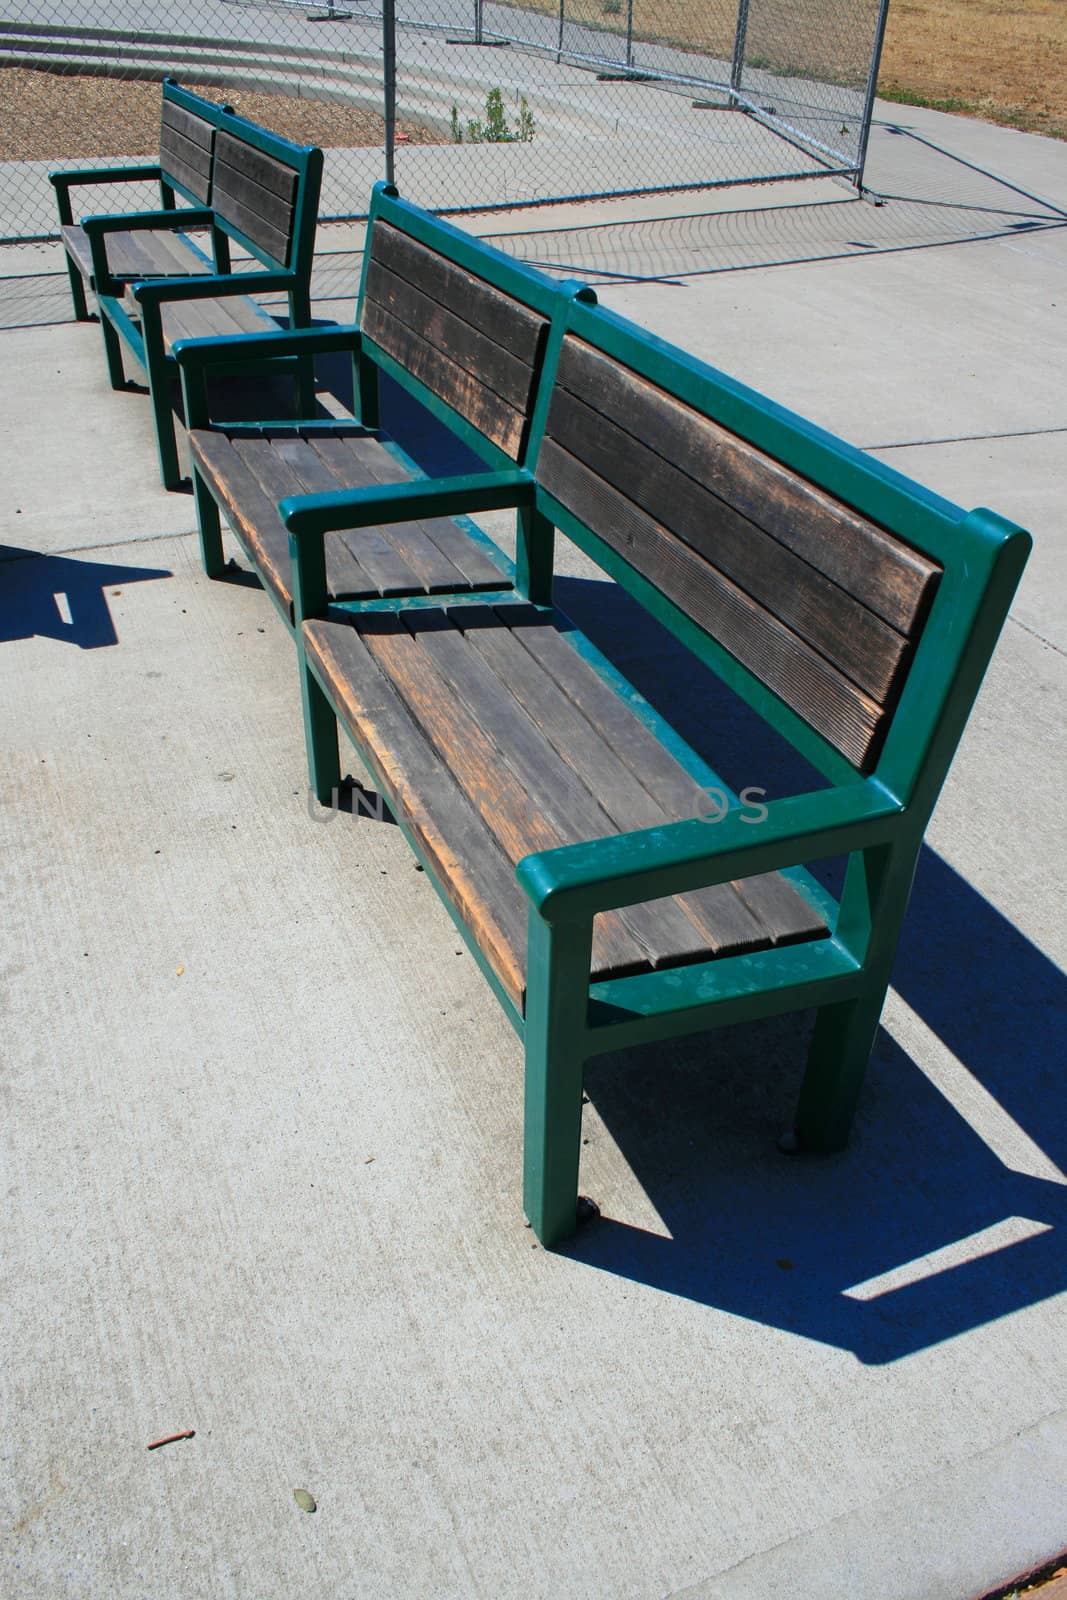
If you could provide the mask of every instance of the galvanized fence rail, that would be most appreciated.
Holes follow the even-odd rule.
[[[117,81],[175,76],[184,83],[261,90],[328,107],[351,107],[373,116],[357,137],[311,134],[327,147],[323,220],[361,216],[373,181],[386,174],[418,203],[444,210],[508,207],[552,200],[832,176],[861,184],[887,0],[549,0],[227,0],[184,0],[180,14],[160,0],[5,0],[0,27],[0,236],[8,240],[48,237],[56,232],[47,168],[66,163],[90,164],[91,129],[74,150],[58,131],[51,147],[20,161],[4,124],[23,79],[4,68],[69,74],[72,94],[88,74]]]

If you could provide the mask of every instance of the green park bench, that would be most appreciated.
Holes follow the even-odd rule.
[[[205,572],[216,578],[225,570],[219,515],[223,515],[287,625],[292,630],[292,589],[288,534],[277,509],[280,499],[295,494],[403,484],[421,476],[408,454],[379,431],[379,374],[393,378],[490,467],[510,467],[526,458],[542,369],[559,342],[561,314],[580,288],[555,283],[398,197],[392,188],[379,184],[372,196],[355,324],[182,342],[173,349],[181,372]],[[509,591],[512,567],[475,526],[431,511],[414,518],[348,534],[340,524],[325,542],[329,599],[368,601],[406,596]],[[323,417],[312,407],[293,423],[248,423],[211,419],[211,374],[240,358],[248,371],[299,354],[350,361],[358,422]]]
[[[525,1046],[525,1213],[546,1246],[565,1240],[576,1228],[584,1062],[602,1053],[800,1008],[817,1012],[791,1141],[802,1150],[833,1151],[845,1144],[881,1013],[921,841],[1029,552],[1030,536],[986,509],[965,513],[816,427],[602,308],[571,296],[555,314],[526,448],[513,462],[462,478],[378,484],[286,498],[280,506],[293,552],[293,602],[313,788],[326,804],[342,780],[337,725],[344,727]],[[736,795],[552,605],[555,529],[567,536],[670,633],[819,772],[825,786],[755,804],[748,789]],[[343,601],[331,592],[329,542],[340,528],[354,560],[364,560],[359,534],[507,506],[520,511],[516,595]],[[809,868],[828,857],[848,858],[839,899]]]
[[[85,285],[95,291],[112,387],[124,385],[123,348],[146,375],[153,408],[163,485],[176,489],[181,481],[170,384],[176,370],[172,352],[179,340],[274,331],[279,325],[251,296],[285,294],[292,328],[310,324],[310,285],[322,167],[321,150],[295,144],[168,82],[164,87],[161,161],[158,167],[110,169],[114,177],[158,176],[163,188],[163,210],[85,217],[79,225],[71,221],[70,188],[85,179],[83,171],[51,174],[58,195],[76,315],[87,314]],[[311,361],[298,361],[300,392],[307,405],[314,403]],[[233,270],[230,250],[234,244],[255,260],[254,270]],[[190,229],[210,229],[210,256],[187,234]],[[175,190],[194,203],[181,209],[172,205]]]

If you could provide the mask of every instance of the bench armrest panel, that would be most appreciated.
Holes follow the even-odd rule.
[[[428,479],[302,496],[289,496],[279,504],[279,512],[290,533],[291,546],[296,550],[327,532],[358,529],[384,523],[453,516],[460,514],[509,508],[534,503],[534,481],[525,469],[515,468],[450,478]]]
[[[877,780],[868,780],[785,798],[767,805],[764,819],[742,816],[743,806],[719,819],[700,817],[528,855],[517,864],[516,874],[533,907],[546,922],[591,916],[599,912],[636,904],[875,845],[891,838],[904,807]]]
[[[360,329],[354,325],[338,325],[328,328],[280,329],[275,333],[222,335],[212,338],[177,340],[171,350],[180,367],[190,369],[228,363],[237,355],[243,361],[260,359],[267,361],[291,354],[359,353],[362,337]]]

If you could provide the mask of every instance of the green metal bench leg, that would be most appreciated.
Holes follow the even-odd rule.
[[[339,791],[341,780],[337,720],[328,700],[303,657],[301,649],[300,673],[309,779],[310,786],[320,804],[328,806],[334,803],[335,792]]]
[[[112,388],[117,390],[125,387],[125,377],[122,358],[121,340],[116,330],[101,307],[100,320],[109,380]]]
[[[591,922],[550,926],[535,912],[530,912],[525,1041],[524,1205],[528,1220],[541,1243],[549,1247],[570,1237],[576,1229],[586,1014],[591,948]]]
[[[800,1150],[829,1154],[844,1148],[847,1143],[871,1050],[874,1044],[888,984],[883,982],[855,999],[822,1007],[817,1015],[798,1107],[795,1133]]]
[[[863,991],[852,999],[822,1007],[817,1016],[799,1101],[795,1132],[800,1148],[827,1153],[842,1149],[847,1142],[868,1061],[878,1029],[903,919],[906,911],[918,852],[918,841],[913,846],[881,847],[857,854],[850,859],[841,906],[839,930],[847,940],[870,930]]]
[[[179,489],[183,481],[179,463],[173,408],[171,404],[171,373],[164,351],[159,304],[149,301],[142,306],[142,337],[147,376],[154,419],[161,477],[164,487],[169,490]]]
[[[81,273],[69,255],[65,258],[70,283],[74,316],[77,321],[88,321],[92,319],[88,307],[84,280]]]
[[[217,504],[194,466],[192,470],[193,492],[197,513],[202,563],[206,575],[213,579],[220,577],[225,569],[220,516]]]

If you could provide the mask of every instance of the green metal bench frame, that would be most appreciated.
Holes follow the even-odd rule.
[[[364,252],[354,324],[255,335],[179,341],[173,351],[181,373],[184,408],[189,430],[211,426],[209,376],[239,360],[249,369],[292,356],[346,355],[351,359],[355,419],[368,434],[377,437],[418,483],[426,477],[403,448],[380,434],[379,376],[389,375],[490,466],[507,472],[514,464],[510,456],[411,371],[374,341],[362,328],[370,253]],[[545,317],[550,324],[541,373],[551,371],[560,341],[566,307],[575,296],[593,301],[592,291],[576,283],[554,281],[495,250],[442,219],[401,198],[394,187],[383,182],[374,186],[368,215],[367,239],[378,223],[386,223]],[[193,480],[204,570],[209,577],[220,577],[225,569],[218,503],[194,465]],[[462,524],[509,578],[514,565],[465,517]],[[313,408],[303,408],[324,434],[342,427],[350,433],[351,425],[315,419]],[[294,619],[271,597],[290,632],[294,632]],[[531,427],[521,456],[526,457],[534,435]],[[331,525],[338,531],[349,526],[343,520]],[[487,597],[476,591],[466,596],[471,600]],[[544,379],[534,389],[535,402]]]
[[[845,1145],[881,1013],[922,837],[1029,554],[1030,535],[988,510],[964,512],[733,380],[602,309],[573,301],[567,311],[569,329],[939,563],[943,569],[898,701],[871,771],[863,772],[540,486],[534,473],[550,399],[547,373],[525,464],[460,480],[283,501],[281,510],[291,534],[297,625],[325,614],[324,532],[334,527],[515,506],[522,508],[516,589],[539,607],[550,605],[554,528],[571,538],[824,775],[830,787],[771,802],[759,827],[735,808],[713,828],[700,818],[526,856],[516,870],[530,904],[525,1014],[504,993],[424,857],[423,864],[525,1045],[525,1209],[536,1234],[546,1246],[566,1239],[576,1227],[583,1066],[596,1054],[795,1009],[818,1009],[794,1130],[800,1148],[829,1152]],[[750,876],[841,855],[849,857],[840,903],[829,900],[830,938],[590,985],[592,919],[600,912]],[[323,800],[338,781],[337,708],[300,649],[311,782]]]
[[[164,303],[272,293],[286,294],[291,328],[305,328],[311,321],[310,286],[323,158],[318,147],[299,146],[219,107],[216,135],[225,132],[293,172],[296,180],[287,261],[279,258],[210,206],[84,218],[83,226],[92,248],[93,273],[110,382],[115,389],[124,385],[122,350],[124,344],[146,375],[153,409],[162,482],[169,489],[180,487],[181,479],[169,385],[177,364],[164,348],[161,311]],[[122,301],[128,285],[111,277],[106,258],[106,235],[119,231],[147,231],[208,226],[211,231],[213,273],[200,276],[148,279],[132,284],[132,293],[140,308],[140,324],[130,315]],[[297,367],[301,402],[308,410],[313,406],[314,380],[311,361],[298,352]],[[235,242],[261,263],[264,270],[232,272],[230,245]],[[231,365],[238,370],[244,361],[236,350]]]

